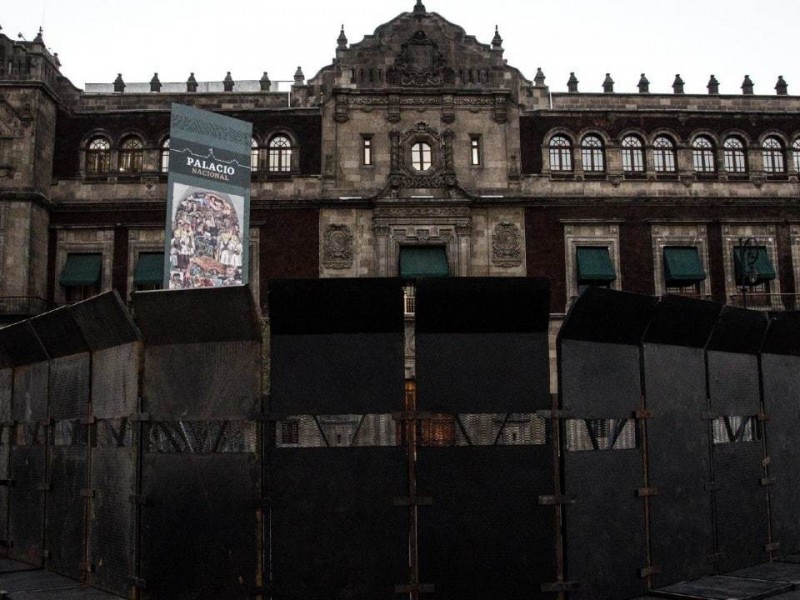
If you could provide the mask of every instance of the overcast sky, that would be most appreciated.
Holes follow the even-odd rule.
[[[652,92],[670,92],[676,72],[686,81],[686,93],[705,93],[710,73],[717,75],[721,93],[738,94],[745,73],[755,82],[755,94],[772,94],[779,74],[789,83],[789,93],[800,95],[800,0],[467,0],[423,0],[428,11],[438,13],[484,43],[490,43],[496,24],[504,41],[505,58],[531,80],[540,66],[552,91],[565,91],[570,71],[575,71],[583,92],[601,92],[605,73],[610,71],[618,92],[634,92],[641,73],[646,73]],[[4,0],[0,17],[1,32],[15,39],[20,32],[30,41],[42,25],[47,46],[59,54],[63,72],[78,88],[87,83],[111,83],[119,72],[127,83],[149,81],[155,71],[162,82],[184,82],[191,71],[199,81],[221,81],[229,70],[235,80],[258,79],[265,70],[273,81],[291,79],[298,64],[308,79],[333,59],[340,27],[343,23],[350,43],[358,42],[381,24],[414,7],[415,0],[126,0]]]

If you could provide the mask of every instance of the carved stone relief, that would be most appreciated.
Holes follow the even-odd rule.
[[[492,239],[492,263],[496,266],[507,268],[518,267],[522,262],[521,239],[521,233],[519,227],[515,224],[504,222],[496,225],[493,232]]]
[[[324,234],[323,245],[323,267],[333,269],[347,269],[352,267],[353,263],[353,236],[349,227],[345,225],[329,225]]]

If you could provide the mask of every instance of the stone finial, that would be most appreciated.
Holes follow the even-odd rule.
[[[491,43],[493,49],[497,50],[502,49],[502,43],[503,41],[499,33],[499,27],[496,25],[495,33]]]
[[[39,44],[44,45],[43,34],[43,29],[40,25],[38,32],[33,41]]]
[[[708,92],[710,95],[714,95],[719,94],[719,82],[716,78],[714,74],[711,74],[707,86]]]
[[[126,86],[122,78],[121,73],[119,73],[113,83],[114,88],[114,92],[120,93],[124,92]]]
[[[229,71],[223,81],[223,87],[225,92],[232,92],[234,87],[235,83],[231,75],[231,72]]]
[[[265,91],[266,92],[270,91],[271,86],[271,82],[266,71],[264,71],[262,76],[260,80],[260,87],[261,91]]]
[[[294,75],[294,84],[300,86],[298,85],[303,85],[304,81],[305,78],[301,67],[299,65]]]
[[[782,75],[779,75],[775,88],[777,95],[788,95],[788,84],[784,79]]]
[[[672,86],[674,94],[684,94],[684,87],[685,83],[683,79],[681,78],[680,74],[676,74]]]
[[[422,14],[426,13],[426,9],[421,0],[417,0],[417,1],[412,11],[416,14]]]
[[[348,40],[345,34],[344,25],[342,24],[340,33],[337,39],[337,49],[347,49]]]
[[[541,68],[537,66],[537,71],[534,80],[536,87],[545,87],[545,76]]]
[[[743,95],[752,95],[754,92],[754,84],[750,78],[749,75],[745,75],[741,87]]]
[[[62,66],[59,59],[58,53],[57,52],[53,54],[53,56],[54,62],[57,68],[59,68]]]
[[[160,92],[162,85],[158,77],[158,73],[155,73],[150,81],[150,92]]]
[[[570,76],[567,82],[568,92],[573,93],[578,93],[578,87],[579,81],[576,77],[574,72],[570,72]]]
[[[604,93],[614,93],[614,82],[609,73],[607,73],[603,82],[603,89]]]
[[[638,89],[639,93],[649,93],[649,86],[650,82],[646,77],[644,73],[642,73],[640,79],[638,83]]]
[[[198,86],[197,81],[193,72],[191,72],[186,82],[186,92],[193,93],[197,92]]]

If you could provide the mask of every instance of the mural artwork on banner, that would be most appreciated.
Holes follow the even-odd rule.
[[[182,105],[172,104],[171,116],[169,169],[165,245],[164,289],[177,289],[242,285],[247,283],[249,236],[250,151],[252,131],[251,123]]]

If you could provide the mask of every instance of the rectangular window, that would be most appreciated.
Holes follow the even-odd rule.
[[[370,166],[373,164],[372,145],[372,136],[362,136],[362,164],[365,166]]]
[[[287,420],[281,422],[281,444],[299,444],[299,420]]]
[[[152,290],[162,289],[163,285],[164,260],[164,256],[163,252],[140,252],[134,273],[134,286],[137,291]]]
[[[70,303],[82,300],[100,293],[100,288],[102,269],[102,254],[96,253],[76,254],[68,254],[67,259],[59,279],[59,283],[64,289],[66,301]]]
[[[608,247],[602,246],[580,246],[576,248],[577,280],[579,291],[588,286],[594,286],[609,287],[612,282],[616,280],[616,271],[610,255]]]
[[[481,148],[481,141],[480,136],[475,135],[470,137],[470,145],[471,165],[482,165]]]

